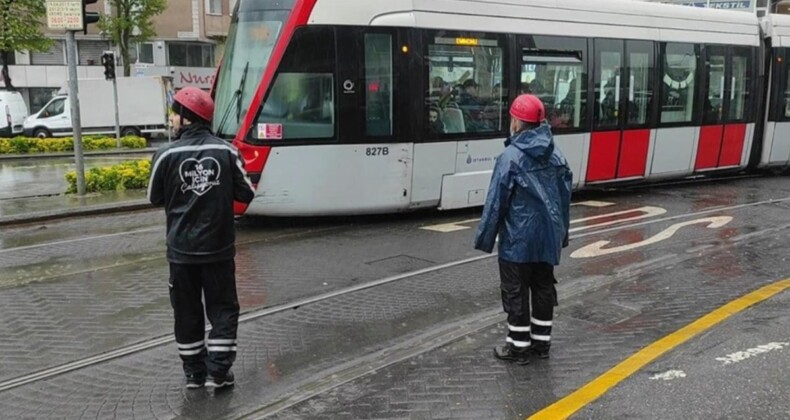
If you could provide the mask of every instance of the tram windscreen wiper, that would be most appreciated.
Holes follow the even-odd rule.
[[[236,104],[236,120],[237,126],[240,121],[241,112],[243,96],[243,92],[246,85],[246,78],[249,67],[249,61],[247,61],[244,68],[238,88],[234,93],[221,119],[216,131],[217,135],[221,135],[223,131],[228,118],[233,107],[230,104]]]

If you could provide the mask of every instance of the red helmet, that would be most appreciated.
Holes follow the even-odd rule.
[[[209,122],[212,120],[215,107],[213,99],[211,98],[209,94],[198,88],[194,87],[185,87],[176,93],[176,94],[173,100],[199,117]]]
[[[510,115],[514,118],[521,121],[532,123],[539,123],[543,121],[546,115],[544,106],[541,100],[536,96],[528,94],[522,94],[515,99],[510,109]]]

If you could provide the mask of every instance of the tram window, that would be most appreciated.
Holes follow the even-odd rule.
[[[531,93],[541,98],[547,111],[547,119],[553,128],[579,128],[582,124],[586,115],[586,72],[583,60],[582,51],[549,51],[524,49],[523,54],[520,80],[521,84],[520,93]]]
[[[707,94],[705,98],[703,113],[703,123],[708,124],[714,124],[722,122],[726,87],[725,75],[726,63],[726,56],[723,50],[718,52],[708,52],[705,65],[706,65],[708,84]]]
[[[336,102],[335,83],[335,64],[334,31],[328,28],[314,28],[306,27],[297,31],[283,59],[274,83],[262,107],[253,135],[262,140],[315,139],[329,139],[334,137],[335,129],[335,106]]]
[[[696,71],[698,58],[695,45],[689,44],[665,43],[662,48],[663,65],[662,69],[663,73],[661,81],[661,123],[680,123],[692,121],[694,106],[694,92],[696,84]]]
[[[429,88],[426,98],[426,111],[429,119],[428,130],[431,135],[470,133],[495,133],[503,131],[504,110],[507,106],[505,93],[502,88],[503,72],[503,51],[497,40],[473,38],[459,38],[439,33],[428,46],[427,65]]]
[[[748,53],[735,53],[732,57],[732,73],[730,81],[730,99],[729,116],[730,120],[744,120],[747,116],[747,110],[749,102],[751,78],[750,61]]]
[[[623,49],[623,42],[621,41],[599,39],[594,42],[596,47],[595,90],[595,107],[594,112],[596,128],[611,129],[618,127],[621,98]]]
[[[629,125],[643,125],[648,122],[653,95],[652,81],[653,63],[653,44],[650,42],[638,41],[627,41],[626,43],[628,58],[628,78],[626,87],[628,92],[627,103],[627,121]]]
[[[392,103],[393,71],[392,36],[388,34],[365,34],[364,38],[365,46],[366,109],[366,135],[371,136],[387,136],[392,135],[393,108]]]

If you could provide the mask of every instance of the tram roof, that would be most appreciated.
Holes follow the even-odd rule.
[[[759,45],[759,26],[757,17],[751,13],[662,4],[630,0],[366,0],[318,0],[309,21],[311,24],[361,25],[411,27],[467,31],[542,34],[548,35],[638,39],[678,42],[693,42],[725,44]]]
[[[772,14],[767,17],[765,22],[767,23],[765,31],[767,36],[772,38],[772,46],[777,47],[790,47],[790,15],[784,15]]]

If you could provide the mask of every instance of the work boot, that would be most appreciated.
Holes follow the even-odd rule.
[[[202,388],[206,381],[206,377],[205,373],[203,374],[198,374],[186,375],[186,389],[195,389]]]
[[[525,365],[529,364],[529,352],[527,349],[523,350],[517,350],[512,345],[506,344],[507,345],[496,346],[494,349],[494,354],[497,359],[510,362],[514,362],[520,365]]]
[[[550,347],[548,346],[535,346],[533,345],[528,348],[528,352],[539,359],[547,359],[550,357],[549,354]]]
[[[205,385],[206,387],[217,388],[229,387],[234,385],[234,377],[233,372],[229,371],[224,374],[210,374],[206,380]]]

